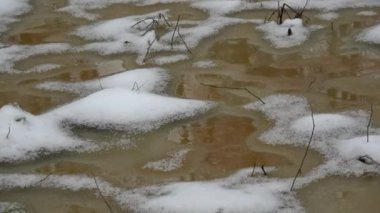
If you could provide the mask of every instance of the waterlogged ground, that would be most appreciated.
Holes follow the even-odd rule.
[[[274,126],[274,122],[259,112],[242,108],[248,103],[259,101],[245,90],[223,88],[219,87],[247,88],[261,98],[276,94],[288,94],[306,97],[315,113],[331,113],[358,110],[368,111],[373,103],[372,128],[380,127],[380,45],[357,42],[356,37],[363,29],[373,26],[380,18],[380,7],[365,7],[361,8],[337,10],[338,18],[331,20],[320,20],[317,15],[325,12],[308,9],[305,13],[310,19],[308,25],[320,25],[324,27],[314,32],[303,44],[288,48],[275,48],[252,23],[238,23],[225,26],[218,32],[200,40],[198,45],[191,48],[191,53],[181,51],[189,57],[181,62],[159,65],[153,58],[170,55],[170,51],[159,51],[149,54],[145,63],[138,63],[134,53],[123,53],[104,55],[89,51],[68,51],[35,55],[15,62],[14,69],[21,70],[18,74],[0,72],[0,106],[17,102],[22,109],[36,115],[49,111],[80,97],[71,93],[36,89],[37,85],[47,81],[78,82],[97,79],[126,70],[145,67],[161,67],[168,70],[170,78],[165,94],[176,97],[212,101],[218,105],[206,113],[168,123],[150,132],[133,134],[115,130],[101,130],[94,128],[77,127],[73,129],[74,134],[91,140],[98,144],[108,144],[107,148],[92,152],[60,151],[56,153],[44,155],[34,160],[0,163],[0,174],[85,175],[94,176],[122,189],[131,189],[159,184],[183,181],[207,181],[226,177],[242,169],[254,167],[261,174],[260,166],[277,168],[267,175],[271,178],[287,178],[295,176],[306,146],[278,145],[265,144],[258,137]],[[33,9],[18,17],[19,21],[10,24],[5,32],[1,33],[1,43],[7,45],[36,45],[48,43],[67,43],[76,48],[91,42],[72,34],[79,27],[105,20],[166,10],[170,22],[174,25],[178,15],[190,25],[196,25],[211,16],[207,11],[191,7],[190,3],[175,3],[146,5],[118,4],[91,10],[100,17],[96,20],[74,17],[68,13],[55,11],[69,3],[63,0],[32,0]],[[380,207],[378,203],[380,178],[374,171],[358,177],[342,176],[328,176],[297,189],[295,195],[306,212],[374,212]],[[58,188],[42,188],[37,184],[29,188],[1,189],[0,201],[20,203],[27,212],[108,212],[108,207],[96,189],[72,191]],[[301,177],[327,160],[317,150],[310,150],[302,170]],[[224,16],[249,20],[263,19],[271,10],[257,9],[232,13]],[[105,196],[114,212],[136,211],[136,209],[121,206],[110,196]],[[25,72],[40,64],[55,64],[54,69],[42,72]],[[149,168],[148,163],[167,159],[169,167]],[[355,14],[369,10],[377,13],[372,16],[361,16]]]

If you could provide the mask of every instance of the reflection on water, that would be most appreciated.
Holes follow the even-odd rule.
[[[240,168],[252,167],[254,164],[267,166],[280,165],[284,165],[288,163],[285,157],[271,153],[259,152],[255,152],[249,149],[246,143],[246,138],[256,130],[252,123],[252,119],[245,117],[239,117],[228,115],[218,115],[220,116],[210,118],[204,121],[197,122],[179,127],[171,131],[169,135],[169,140],[189,146],[192,150],[188,155],[185,164],[191,164],[195,174],[204,173],[208,176],[218,176],[218,174],[228,174]]]

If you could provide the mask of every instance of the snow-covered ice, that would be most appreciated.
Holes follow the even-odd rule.
[[[376,16],[378,13],[374,11],[361,11],[359,12],[355,15],[364,16]]]

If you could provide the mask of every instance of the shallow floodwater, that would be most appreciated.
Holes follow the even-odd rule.
[[[131,188],[178,181],[210,180],[227,176],[240,169],[254,166],[277,167],[276,171],[268,175],[272,177],[292,177],[296,172],[305,149],[301,147],[265,145],[258,139],[259,135],[273,125],[263,114],[244,109],[240,106],[258,100],[244,90],[230,89],[221,87],[236,87],[247,88],[260,97],[278,93],[300,94],[306,96],[312,105],[315,112],[332,112],[356,109],[369,110],[370,104],[374,105],[373,126],[380,126],[380,71],[380,47],[355,42],[353,38],[359,31],[376,23],[380,16],[368,17],[352,16],[361,9],[338,10],[339,18],[331,23],[331,27],[326,27],[312,34],[309,40],[300,46],[279,50],[273,47],[252,24],[238,24],[225,27],[216,35],[203,39],[186,61],[162,66],[170,71],[171,79],[166,93],[178,97],[216,101],[220,105],[206,114],[168,124],[149,133],[133,135],[116,131],[101,131],[94,129],[75,129],[74,133],[110,145],[107,150],[90,153],[64,152],[45,156],[33,161],[0,164],[0,173],[86,174],[93,174],[117,186]],[[62,66],[47,72],[21,74],[0,74],[0,105],[16,102],[25,110],[34,114],[42,113],[79,98],[73,94],[40,90],[34,88],[37,84],[47,81],[77,82],[101,77],[139,67],[133,54],[117,54],[110,56],[102,56],[92,52],[72,52],[31,57],[16,63],[15,69],[26,70],[36,65],[47,63],[58,64]],[[380,176],[355,178],[339,177],[327,177],[300,190],[297,195],[307,212],[372,212],[378,208]],[[86,44],[85,40],[70,34],[76,27],[92,23],[84,19],[75,18],[66,13],[53,11],[68,3],[62,0],[34,0],[32,11],[20,17],[20,21],[9,26],[9,30],[1,35],[1,43],[20,44],[39,44],[53,42],[67,42],[73,45]],[[30,212],[104,212],[109,211],[101,198],[88,191],[73,192],[62,190],[53,190],[36,188],[0,191],[0,200],[20,202]],[[174,3],[149,6],[114,5],[106,8],[94,10],[104,20],[168,9],[172,22],[179,13],[184,20],[198,21],[206,19],[209,15],[184,3]],[[184,149],[190,149],[181,168],[170,172],[155,171],[143,168],[146,163],[166,158],[168,153]],[[306,173],[324,161],[323,156],[312,150],[308,155],[302,173]],[[233,17],[262,19],[269,11],[259,10],[253,12],[241,12],[229,16]],[[194,62],[212,60],[215,66],[207,68],[194,67]],[[317,13],[313,11],[307,11],[313,24],[327,23],[314,17]],[[109,198],[110,204],[115,212],[122,210]],[[156,66],[148,59],[145,67]],[[163,53],[154,53],[150,57],[167,55]]]

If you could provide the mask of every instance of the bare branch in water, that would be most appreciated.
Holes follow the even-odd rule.
[[[220,86],[208,84],[202,83],[200,83],[201,85],[215,88],[229,89],[240,90],[244,90],[257,99],[262,103],[265,104],[265,103],[262,99],[247,88],[245,87],[232,87]]]
[[[34,186],[37,186],[43,182],[47,179],[52,175],[50,172],[49,174],[34,184]]]
[[[171,49],[173,49],[173,45],[175,33],[177,30],[180,18],[180,16],[178,15],[176,24],[172,35],[171,42]]]
[[[309,139],[308,144],[303,157],[301,161],[300,165],[294,178],[292,183],[291,188],[290,190],[292,191],[297,178],[301,173],[303,165],[307,156],[309,150],[314,134],[315,129],[315,125],[314,114],[311,105],[310,106],[312,122],[313,125],[311,135]]]
[[[370,109],[370,115],[369,120],[367,126],[367,144],[369,141],[369,131],[372,120],[373,112],[373,104],[371,104]]]
[[[104,202],[107,206],[110,212],[113,213],[113,211],[110,205],[103,195],[100,189],[95,176],[91,170],[91,174],[95,183],[95,184],[100,196]]]
[[[261,166],[261,170],[262,170],[264,175],[267,176],[267,174],[265,170],[264,165]]]

